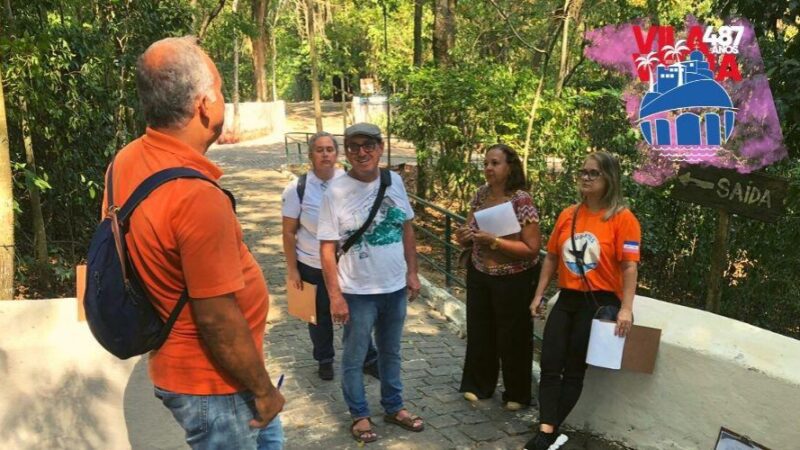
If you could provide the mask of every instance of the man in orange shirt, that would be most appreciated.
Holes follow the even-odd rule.
[[[280,449],[284,440],[279,415],[285,400],[272,382],[264,366],[263,342],[268,306],[268,291],[260,268],[242,240],[242,231],[229,198],[220,188],[205,180],[184,178],[166,183],[144,200],[132,215],[126,240],[133,265],[160,315],[166,319],[186,289],[189,297],[188,308],[183,308],[164,346],[150,353],[149,371],[156,393],[186,432],[186,442],[194,448]],[[221,90],[222,81],[214,64],[192,37],[163,39],[151,45],[138,60],[136,78],[138,93],[148,126],[145,135],[130,143],[117,154],[112,169],[114,203],[122,205],[140,183],[155,172],[171,167],[193,168],[215,182],[223,172],[203,155],[221,133],[224,114],[224,100]]]

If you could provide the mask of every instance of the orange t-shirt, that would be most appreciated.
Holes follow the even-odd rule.
[[[620,265],[622,261],[639,261],[640,254],[641,231],[639,222],[628,208],[616,214],[607,221],[603,220],[604,209],[592,214],[587,207],[582,205],[576,218],[575,239],[576,247],[580,250],[585,248],[584,259],[584,269],[591,289],[583,282],[575,257],[572,253],[571,232],[574,211],[576,206],[567,207],[559,216],[547,245],[548,252],[558,256],[558,286],[562,288],[583,291],[593,290],[615,292],[618,298],[622,299],[622,273]]]
[[[154,385],[173,392],[196,395],[227,394],[242,391],[244,387],[217,367],[202,340],[191,314],[191,302],[232,293],[248,324],[255,345],[261,355],[268,308],[268,291],[261,269],[244,243],[241,227],[233,211],[230,199],[218,188],[205,180],[193,179],[176,179],[156,189],[134,210],[126,240],[131,259],[158,312],[166,320],[184,290],[188,286],[190,301],[181,313],[164,345],[150,353],[149,372]],[[136,187],[150,175],[165,168],[184,167],[195,169],[216,182],[223,172],[207,158],[183,143],[167,135],[148,128],[145,135],[127,145],[116,156],[113,168],[114,203],[121,206]]]

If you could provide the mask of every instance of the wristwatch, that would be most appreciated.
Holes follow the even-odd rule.
[[[495,250],[498,248],[500,239],[499,237],[495,237],[493,241],[490,245],[490,249]]]

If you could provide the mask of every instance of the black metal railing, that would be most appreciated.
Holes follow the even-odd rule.
[[[451,287],[455,284],[463,288],[466,286],[464,278],[457,273],[455,265],[462,248],[454,243],[452,238],[456,227],[461,226],[466,222],[466,218],[425,200],[415,195],[408,193],[409,198],[417,207],[418,212],[427,212],[426,217],[430,217],[432,211],[444,217],[444,225],[442,231],[441,226],[425,220],[414,220],[415,230],[427,239],[439,244],[444,253],[444,266],[431,256],[425,255],[418,252],[418,257],[429,264],[434,269],[444,275],[446,287]]]

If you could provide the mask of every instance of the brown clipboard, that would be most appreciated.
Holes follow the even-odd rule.
[[[316,294],[317,286],[303,281],[303,289],[299,290],[287,278],[286,285],[288,309],[288,313],[292,316],[309,323],[317,325],[316,299]]]
[[[660,343],[662,329],[652,328],[634,324],[626,337],[621,364],[621,369],[629,371],[652,374],[654,370],[657,355]]]

